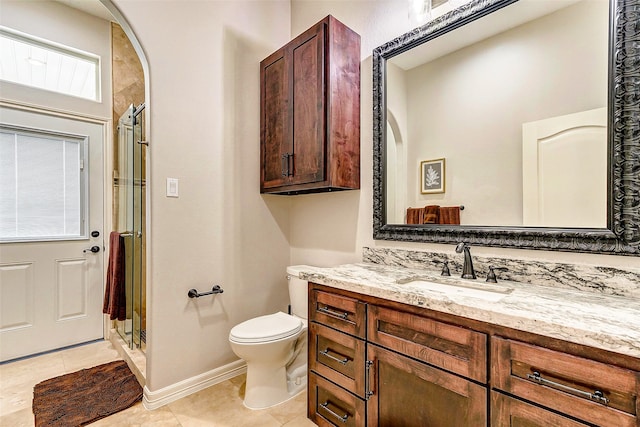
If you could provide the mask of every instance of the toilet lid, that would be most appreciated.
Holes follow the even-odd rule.
[[[242,343],[253,343],[273,341],[293,335],[300,331],[303,325],[301,319],[282,312],[278,312],[273,314],[253,318],[239,324],[232,328],[229,335],[231,340]]]

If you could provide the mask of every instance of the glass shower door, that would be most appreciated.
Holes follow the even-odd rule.
[[[145,249],[144,245],[146,206],[146,176],[145,163],[146,147],[144,139],[144,103],[135,109],[133,105],[120,117],[118,128],[118,146],[116,192],[117,205],[115,222],[116,228],[124,238],[125,252],[125,265],[126,321],[117,321],[116,328],[119,334],[130,348],[146,349],[146,337],[145,264]]]

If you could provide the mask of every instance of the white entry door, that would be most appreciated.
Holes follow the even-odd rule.
[[[102,296],[104,279],[103,192],[104,183],[103,146],[106,133],[104,124],[9,108],[0,107],[0,362],[96,339],[103,338]]]

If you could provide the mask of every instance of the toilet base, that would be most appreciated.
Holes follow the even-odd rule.
[[[247,371],[247,380],[245,390],[244,406],[250,409],[264,409],[278,405],[287,401],[301,393],[306,389],[307,381],[306,375],[298,375],[290,379],[284,369],[267,372],[257,369],[249,367]],[[268,374],[268,378],[264,377]]]
[[[307,381],[307,355],[306,334],[302,334],[298,339],[293,352],[293,360],[286,366],[277,367],[270,363],[248,363],[247,368],[247,380],[245,390],[244,406],[250,409],[263,409],[278,405],[291,399],[306,389]]]

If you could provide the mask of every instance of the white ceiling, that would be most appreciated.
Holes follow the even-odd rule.
[[[514,4],[499,10],[483,18],[472,22],[444,35],[431,40],[391,59],[391,62],[405,70],[411,69],[472,44],[548,14],[575,3],[580,0],[521,0]]]
[[[110,21],[116,21],[115,19],[102,3],[98,0],[54,0],[76,9],[77,9],[94,16]]]

